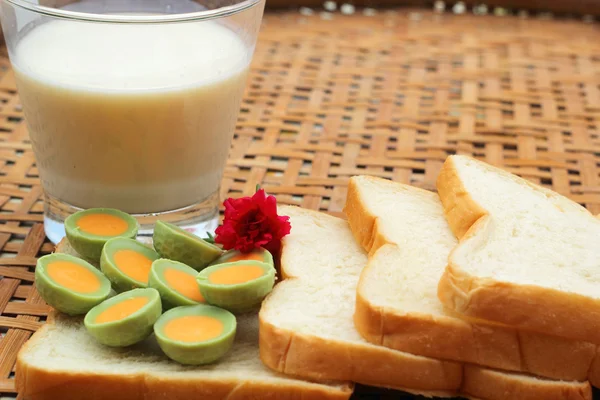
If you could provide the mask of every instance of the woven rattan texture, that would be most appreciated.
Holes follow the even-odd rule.
[[[433,190],[437,172],[448,153],[470,154],[507,169],[568,196],[600,214],[600,47],[598,26],[576,21],[558,21],[509,17],[440,15],[427,12],[392,11],[348,16],[329,13],[306,15],[291,13],[266,15],[222,187],[222,196],[250,195],[260,183],[283,203],[294,204],[339,215],[345,199],[347,179],[354,174],[373,174]],[[41,194],[36,169],[8,61],[5,56],[0,59],[0,211],[0,336],[0,393],[10,397],[14,395],[13,368],[18,349],[41,324],[48,309],[31,285],[36,257],[52,250],[52,246],[43,239]]]

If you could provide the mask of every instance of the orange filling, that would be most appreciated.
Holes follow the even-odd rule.
[[[115,236],[120,235],[126,232],[128,228],[128,223],[124,220],[116,216],[108,214],[104,214],[91,214],[85,215],[78,219],[76,223],[81,230],[87,233],[100,236]]]
[[[194,275],[189,274],[173,268],[167,268],[164,272],[164,278],[169,286],[182,295],[192,300],[199,302],[204,302],[204,299],[200,291]]]
[[[237,265],[219,269],[216,271],[210,274],[208,278],[210,283],[227,285],[244,283],[258,278],[265,273],[261,267],[253,265]]]
[[[124,319],[139,310],[146,305],[149,301],[148,297],[141,296],[122,301],[115,304],[109,307],[102,312],[96,317],[95,322],[98,323],[106,323]]]
[[[78,293],[87,294],[97,292],[101,287],[101,281],[95,274],[84,267],[76,263],[68,261],[54,261],[46,265],[46,272],[51,279],[58,284],[70,290]]]
[[[140,253],[133,250],[123,249],[114,253],[113,258],[117,266],[124,274],[137,281],[147,284],[149,279],[149,275],[152,263],[152,260]]]
[[[226,260],[226,262],[230,262],[245,261],[249,260],[260,261],[264,261],[264,258],[261,252],[252,252],[245,254],[241,253],[230,258]]]
[[[176,318],[166,323],[164,327],[164,335],[172,340],[186,342],[200,342],[213,339],[221,335],[224,330],[224,326],[222,322],[216,318],[205,316],[185,316]]]

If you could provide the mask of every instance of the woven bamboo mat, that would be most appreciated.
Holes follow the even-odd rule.
[[[421,11],[390,11],[346,16],[329,13],[290,13],[266,15],[222,188],[222,196],[250,195],[258,182],[282,202],[339,214],[344,202],[348,177],[355,174],[371,174],[432,189],[440,166],[447,155],[455,152],[477,156],[568,196],[595,213],[600,213],[600,47],[598,25],[574,21],[440,14]],[[52,251],[52,245],[45,240],[42,225],[41,191],[8,60],[1,56],[0,67],[0,277],[0,396],[14,397],[13,366],[18,349],[43,322],[48,309],[31,285],[36,257]]]

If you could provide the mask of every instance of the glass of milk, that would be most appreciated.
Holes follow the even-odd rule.
[[[158,219],[170,221],[200,235],[215,229],[218,219],[219,189],[264,8],[264,0],[0,0],[2,25],[45,195],[45,223],[47,236],[55,243],[64,236],[63,220],[70,214],[82,208],[103,207],[116,208],[139,217],[143,233],[151,233],[152,222]]]

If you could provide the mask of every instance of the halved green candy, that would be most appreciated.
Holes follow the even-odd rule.
[[[100,262],[101,270],[112,283],[115,290],[121,292],[137,288],[143,288],[148,287],[151,266],[153,261],[159,258],[159,255],[151,248],[133,239],[125,238],[113,238],[106,242],[103,248]]]
[[[35,281],[36,287],[42,298],[50,305],[59,311],[71,315],[84,314],[108,298],[111,291],[111,286],[109,280],[91,264],[79,258],[64,254],[50,254],[38,259],[35,272]]]
[[[207,303],[238,313],[249,311],[259,306],[265,296],[272,291],[275,280],[275,269],[270,265],[256,261],[240,261],[236,262],[220,264],[209,267],[200,272],[196,278],[201,292]]]
[[[274,266],[273,258],[270,252],[263,248],[259,248],[247,253],[243,253],[237,250],[230,250],[226,252],[221,256],[210,264],[211,266],[219,264],[226,263],[241,261],[254,261],[263,262],[271,266]]]
[[[125,213],[118,210],[106,208],[94,208],[77,212],[69,216],[65,221],[65,226],[66,234],[72,247],[80,254],[84,257],[97,262],[100,258],[103,246],[110,239],[115,237],[136,238],[139,226],[135,218]]]
[[[155,336],[160,347],[169,358],[182,364],[195,365],[207,364],[216,361],[227,353],[233,345],[237,326],[235,316],[229,312],[220,308],[207,305],[177,307],[168,311],[160,317],[154,326]]]
[[[149,280],[149,286],[157,290],[161,296],[164,310],[179,306],[194,305],[206,302],[205,301],[200,291],[196,278],[198,272],[185,264],[175,261],[164,259],[158,259],[152,263]]]
[[[204,268],[211,262],[218,258],[223,252],[220,248],[194,235],[175,225],[161,221],[157,221],[154,228],[153,241],[155,250],[164,258],[181,262],[193,268],[198,271]]]
[[[84,323],[89,333],[99,342],[107,346],[120,347],[128,346],[143,340],[151,334],[154,324],[161,315],[162,309],[159,293],[155,289],[147,288],[145,289],[136,289],[122,293],[105,301],[92,309],[85,316]]]

